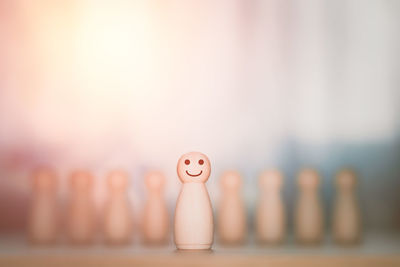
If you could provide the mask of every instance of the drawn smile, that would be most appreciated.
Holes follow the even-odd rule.
[[[195,175],[190,174],[186,169],[186,173],[190,176],[192,177],[196,177],[202,174],[202,170],[200,171],[201,172]]]

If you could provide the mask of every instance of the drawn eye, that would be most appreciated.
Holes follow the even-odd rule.
[[[189,165],[190,164],[190,160],[186,159],[185,162],[186,165]]]
[[[204,160],[200,159],[198,163],[201,165],[205,164],[204,163]]]

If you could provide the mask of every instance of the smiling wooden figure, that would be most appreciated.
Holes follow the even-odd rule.
[[[178,160],[177,171],[179,178],[183,184],[176,205],[174,227],[174,241],[178,249],[210,249],[213,242],[213,216],[211,203],[205,183],[209,178],[211,170],[210,162],[206,155],[198,152],[191,152],[184,155]]]

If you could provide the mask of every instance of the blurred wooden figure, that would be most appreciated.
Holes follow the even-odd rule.
[[[125,172],[116,170],[111,172],[107,177],[108,195],[104,209],[104,220],[103,222],[105,241],[110,244],[125,244],[130,242],[132,238],[133,223],[132,222],[133,217],[130,203],[127,194],[127,188],[129,184],[128,180],[128,176]]]
[[[92,194],[93,188],[93,177],[88,171],[75,171],[70,177],[70,196],[67,221],[68,225],[68,236],[70,241],[75,244],[86,244],[90,243],[94,240],[96,224],[95,219],[95,207]]]
[[[351,169],[344,169],[339,172],[336,177],[336,198],[334,203],[333,218],[333,238],[337,243],[348,244],[356,243],[360,240],[361,230],[361,222],[359,208],[355,193],[355,189],[357,182],[356,174]]]
[[[246,214],[244,202],[241,194],[242,182],[240,174],[236,171],[226,171],[222,176],[220,180],[220,186],[222,193],[218,211],[217,222],[219,238],[222,244],[233,245],[241,244],[245,241],[247,226]]]
[[[316,244],[322,241],[323,235],[323,226],[324,224],[322,207],[318,191],[320,180],[319,174],[314,169],[303,169],[299,174],[298,179],[299,195],[295,209],[295,232],[297,241],[306,244]]]
[[[32,199],[29,217],[28,226],[29,240],[33,243],[46,244],[55,242],[57,238],[58,224],[58,211],[59,209],[57,195],[57,176],[51,169],[41,169],[34,172],[33,177]]]
[[[164,198],[165,176],[160,172],[154,171],[146,174],[145,179],[145,184],[147,188],[148,195],[147,200],[144,207],[143,216],[142,226],[143,232],[143,242],[147,244],[153,245],[157,245],[164,244],[168,242],[169,236],[169,218],[167,206]]]
[[[283,176],[278,170],[269,170],[261,173],[259,180],[260,194],[256,212],[256,227],[257,241],[261,243],[269,243],[273,244],[282,242],[284,240],[286,233],[286,220],[285,207],[281,195],[281,190],[283,182]]]
[[[207,156],[198,152],[190,152],[183,155],[178,161],[177,170],[178,176],[183,184],[180,193],[178,197],[175,211],[174,230],[174,241],[178,249],[197,250],[210,250],[213,242],[214,228],[212,206],[205,183],[209,178],[211,170],[211,165]]]

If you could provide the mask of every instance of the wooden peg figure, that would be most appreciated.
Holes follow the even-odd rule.
[[[322,206],[318,191],[320,180],[319,174],[313,169],[304,169],[299,174],[298,181],[299,194],[295,210],[295,229],[297,241],[304,244],[316,244],[321,242],[323,237],[323,226],[324,224]]]
[[[353,244],[359,242],[361,237],[361,221],[359,207],[357,202],[355,190],[357,182],[357,180],[355,172],[349,169],[343,169],[336,176],[336,196],[334,204],[333,217],[333,235],[335,242],[343,244]]]
[[[105,205],[104,222],[104,233],[106,242],[115,245],[126,244],[130,242],[132,238],[132,215],[131,206],[127,194],[127,190],[129,183],[128,173],[120,170],[115,170],[110,172],[107,178],[108,192],[108,197]]]
[[[70,177],[70,194],[68,215],[67,220],[67,224],[69,240],[74,244],[88,244],[93,242],[96,233],[95,210],[95,206],[93,198],[93,177],[89,171],[75,171]]]
[[[178,176],[183,184],[177,201],[175,213],[174,228],[174,241],[178,249],[196,250],[206,250],[211,248],[213,241],[213,215],[211,203],[205,183],[208,179],[211,171],[211,167],[210,162],[207,156],[198,152],[190,152],[182,156],[178,161],[177,170]]]
[[[268,170],[260,173],[259,180],[260,194],[256,211],[256,226],[257,242],[264,243],[275,244],[280,243],[284,240],[286,233],[286,216],[285,209],[281,194],[281,190],[283,183],[283,176],[278,170]]]
[[[242,182],[240,174],[236,171],[226,171],[221,175],[220,185],[222,194],[218,210],[218,233],[221,243],[228,245],[236,245],[244,243],[246,236],[246,214],[245,205],[241,194]]]
[[[164,174],[157,171],[153,171],[146,174],[145,179],[145,183],[148,193],[146,202],[144,208],[142,225],[143,231],[143,240],[146,244],[153,245],[161,245],[167,243],[169,238],[169,218],[167,206],[163,195],[166,180]]]
[[[45,168],[34,171],[33,177],[32,198],[28,223],[29,240],[33,243],[40,244],[47,244],[54,243],[57,238],[57,233],[59,229],[58,225],[59,221],[59,205],[57,197],[57,176],[52,170]]]

